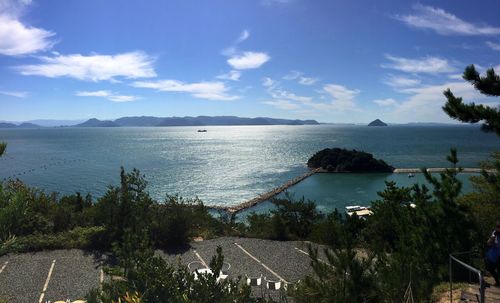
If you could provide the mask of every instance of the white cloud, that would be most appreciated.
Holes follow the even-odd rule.
[[[397,101],[391,98],[386,98],[388,99],[381,99],[373,100],[373,102],[380,106],[385,107],[395,106],[398,105]]]
[[[302,75],[302,72],[296,71],[290,71],[287,75],[283,76],[283,79],[286,80],[294,80],[298,78]]]
[[[250,33],[249,30],[246,29],[242,31],[239,36],[235,43],[238,44],[246,40],[250,37]]]
[[[53,32],[40,28],[30,26],[24,24],[20,21],[19,16],[24,9],[25,6],[30,4],[30,1],[19,2],[17,1],[2,0],[0,3],[0,54],[4,55],[13,56],[27,55],[52,48],[54,42],[49,39],[55,35]]]
[[[129,102],[134,101],[138,99],[139,98],[135,96],[125,95],[119,95],[107,90],[100,90],[98,91],[79,91],[75,93],[75,96],[84,97],[102,97],[114,102]]]
[[[452,14],[442,9],[418,4],[412,7],[417,12],[412,15],[400,16],[396,16],[397,19],[413,27],[433,30],[437,33],[443,35],[496,35],[500,34],[500,27],[496,27],[485,25],[474,24],[465,21]]]
[[[418,79],[401,76],[390,75],[385,79],[382,82],[394,88],[411,87],[419,85],[422,82]]]
[[[329,94],[332,99],[329,103],[317,103],[313,105],[316,108],[322,110],[336,110],[340,111],[357,110],[355,98],[360,92],[358,89],[352,90],[344,86],[336,84],[328,84],[323,87],[323,90],[328,94]]]
[[[227,95],[228,89],[223,82],[208,82],[186,83],[175,80],[160,80],[156,81],[137,81],[131,85],[135,87],[156,89],[157,91],[173,92],[190,93],[194,97],[202,99],[231,101],[230,100],[240,99],[240,96],[235,96]]]
[[[292,110],[300,108],[300,106],[288,100],[280,99],[276,100],[274,100],[264,101],[261,103],[273,106],[279,109],[288,110]]]
[[[408,88],[405,92],[411,95],[405,100],[399,102],[392,113],[392,120],[395,122],[420,121],[451,122],[451,119],[443,112],[442,107],[446,101],[443,91],[449,88],[458,97],[462,97],[466,103],[472,101],[478,104],[491,104],[496,101],[495,98],[483,96],[470,83],[463,81],[456,81],[437,85],[433,85],[416,88]]]
[[[300,96],[290,92],[284,90],[278,89],[271,89],[269,92],[274,99],[287,99],[303,103],[308,103],[312,102],[312,98],[310,97],[304,96]]]
[[[490,41],[487,41],[486,44],[492,49],[498,51],[500,51],[500,43],[494,43]]]
[[[315,84],[318,80],[317,78],[304,77],[300,77],[298,83],[304,85],[311,85]]]
[[[266,87],[270,87],[274,85],[277,82],[272,79],[268,77],[265,77],[263,80],[262,85]]]
[[[227,73],[216,76],[217,79],[230,80],[235,81],[239,81],[239,79],[241,76],[241,72],[236,70],[232,70]]]
[[[282,78],[285,80],[289,80],[287,81],[295,80],[299,80],[297,81],[299,84],[306,85],[312,85],[318,81],[318,79],[317,78],[307,77],[303,76],[303,73],[299,71],[294,70],[292,71],[291,71]]]
[[[386,58],[392,62],[390,63],[380,65],[384,68],[389,68],[399,70],[404,72],[413,73],[446,73],[456,71],[448,62],[448,60],[437,57],[428,57],[416,59],[412,59],[394,56],[390,55],[385,55]]]
[[[455,80],[463,79],[463,78],[462,74],[452,74],[447,76],[449,77],[447,78]]]
[[[325,91],[329,94],[336,100],[344,99],[345,100],[354,100],[354,98],[361,92],[358,90],[351,90],[347,88],[344,86],[336,84],[328,84],[323,87],[324,91]]]
[[[112,94],[110,93],[112,92],[105,90],[102,90],[98,91],[79,91],[75,93],[76,96],[85,97],[106,97]]]
[[[265,53],[261,52],[251,52],[247,51],[240,55],[234,55],[230,57],[226,62],[235,69],[241,70],[242,69],[253,69],[258,68],[271,59],[269,55]]]
[[[26,98],[28,96],[28,92],[20,91],[0,91],[0,95],[1,94],[14,97],[21,98]]]
[[[112,95],[108,97],[109,100],[115,102],[129,102],[134,101],[138,99],[136,96],[120,95]]]
[[[137,51],[113,55],[101,55],[97,54],[86,56],[80,54],[62,55],[58,55],[51,57],[44,56],[39,58],[41,62],[40,64],[24,65],[15,68],[23,75],[32,75],[43,76],[52,78],[61,77],[69,77],[81,80],[93,81],[112,80],[116,77],[121,77],[134,79],[139,78],[155,77],[156,75],[153,66],[154,59],[143,52]]]

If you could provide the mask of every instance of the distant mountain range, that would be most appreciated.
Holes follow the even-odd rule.
[[[133,127],[174,126],[202,126],[221,125],[219,126],[230,125],[315,125],[320,124],[315,120],[304,120],[282,119],[263,117],[251,118],[247,118],[232,116],[209,116],[187,117],[164,117],[142,116],[134,116],[132,117],[124,117],[113,120],[99,120],[94,118],[87,120],[51,120],[47,119],[31,120],[22,122],[16,121],[0,121],[0,129],[12,128],[19,129],[53,127],[122,127],[126,126]],[[390,125],[427,126],[455,126],[460,125],[465,126],[462,124],[423,122],[411,122],[409,123],[390,123]],[[361,125],[352,123],[321,123],[321,124],[340,125]],[[382,122],[378,119],[369,124],[375,123]]]
[[[32,123],[24,122],[26,123],[16,124],[12,123],[0,122],[0,128],[41,128],[41,126]]]
[[[251,118],[245,118],[233,116],[209,116],[187,117],[162,117],[141,116],[139,117],[124,117],[114,120],[99,120],[94,118],[73,126],[78,127],[121,127],[125,126],[134,127],[140,126],[144,127],[161,126],[208,126],[217,125],[221,126],[238,125],[318,125],[319,123],[314,120],[301,120],[279,119],[263,117]]]

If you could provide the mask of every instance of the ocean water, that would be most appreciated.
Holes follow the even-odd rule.
[[[393,126],[381,128],[353,126],[318,125],[314,126],[216,126],[206,127],[207,133],[197,133],[197,127],[108,128],[0,129],[0,141],[8,141],[7,154],[0,159],[0,178],[18,178],[31,185],[47,191],[68,194],[79,192],[99,197],[107,190],[107,185],[118,185],[120,166],[124,166],[127,171],[137,167],[149,182],[148,190],[155,199],[163,200],[167,194],[177,194],[188,198],[197,196],[207,204],[232,205],[248,200],[281,184],[294,177],[307,171],[306,162],[316,151],[329,147],[339,147],[366,151],[396,167],[439,167],[448,166],[445,158],[451,147],[457,147],[460,163],[464,167],[477,167],[479,162],[487,160],[492,151],[500,150],[500,138],[482,132],[476,126]],[[376,191],[383,189],[385,179],[394,179],[403,185],[421,177],[409,179],[404,175],[329,174],[314,176],[291,188],[290,192],[316,200],[320,207],[329,209],[376,198]],[[465,184],[466,191],[471,185]],[[463,179],[467,183],[467,175]]]

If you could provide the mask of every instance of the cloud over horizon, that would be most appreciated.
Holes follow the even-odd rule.
[[[75,96],[84,97],[102,97],[114,102],[129,102],[138,100],[139,98],[135,96],[125,95],[120,95],[107,90],[101,90],[97,91],[79,91],[75,93]]]
[[[212,100],[231,101],[241,98],[238,96],[227,95],[228,89],[223,82],[206,82],[186,83],[176,80],[158,80],[156,81],[137,81],[131,84],[133,87],[144,88],[149,88],[164,92],[173,92],[188,93],[197,98]]]
[[[87,56],[79,54],[64,55],[58,54],[52,57],[44,56],[38,58],[41,63],[37,64],[23,65],[14,67],[20,74],[30,76],[42,76],[51,78],[64,77],[68,77],[88,81],[117,80],[114,78],[121,77],[130,79],[141,78],[148,78],[157,76],[153,66],[154,58],[140,51],[111,55],[102,55],[96,54]]]

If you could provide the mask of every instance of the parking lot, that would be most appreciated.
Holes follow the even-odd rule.
[[[10,302],[24,302],[29,303],[38,302],[73,301],[84,298],[85,294],[92,288],[98,288],[102,282],[108,279],[101,268],[106,262],[106,257],[79,250],[56,250],[22,254],[8,255],[0,257],[0,297],[6,299]],[[307,243],[298,241],[283,242],[257,239],[224,237],[216,239],[194,242],[188,247],[174,253],[158,251],[158,254],[174,265],[180,262],[185,265],[193,265],[197,264],[202,267],[209,263],[216,250],[217,246],[221,246],[226,264],[223,270],[230,266],[227,272],[229,280],[241,277],[262,277],[262,286],[252,288],[255,295],[266,293],[273,295],[274,290],[268,290],[265,286],[265,279],[275,281],[282,281],[282,285],[294,283],[301,279],[312,271],[307,253]]]

